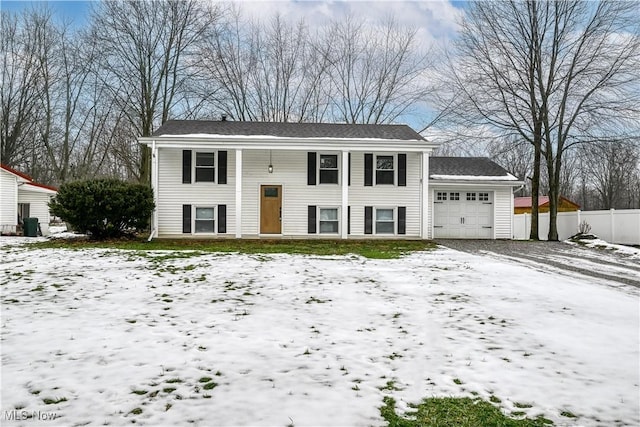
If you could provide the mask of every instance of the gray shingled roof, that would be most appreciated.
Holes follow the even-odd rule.
[[[505,176],[509,172],[488,158],[482,157],[430,157],[429,162],[429,170],[430,176],[437,175],[483,176]]]
[[[234,121],[169,120],[154,132],[153,136],[195,134],[261,136],[265,135],[278,137],[301,138],[325,138],[411,140],[423,141],[424,138],[407,125],[348,124],[312,123],[251,122]]]

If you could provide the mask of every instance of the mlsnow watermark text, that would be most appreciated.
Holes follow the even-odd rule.
[[[36,411],[20,410],[6,410],[2,412],[2,419],[8,421],[17,421],[34,420],[43,421],[54,420],[58,417],[57,413],[53,412]]]

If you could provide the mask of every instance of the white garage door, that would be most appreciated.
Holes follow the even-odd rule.
[[[493,192],[473,191],[435,191],[434,198],[434,238],[488,239],[493,238]]]

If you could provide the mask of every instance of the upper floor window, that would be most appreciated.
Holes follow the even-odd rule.
[[[327,154],[320,154],[319,171],[319,181],[321,184],[325,183],[329,183],[338,184],[338,155],[334,154],[329,155]]]
[[[390,155],[377,155],[376,158],[376,184],[388,184],[393,185],[395,180],[394,179],[395,174],[394,165],[394,156]]]
[[[195,182],[215,182],[215,154],[212,152],[196,152],[195,171]]]

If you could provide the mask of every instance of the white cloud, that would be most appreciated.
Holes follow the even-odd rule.
[[[253,19],[264,20],[278,13],[286,20],[296,22],[302,19],[311,27],[324,25],[333,20],[338,20],[350,14],[355,17],[365,19],[368,23],[375,25],[392,17],[396,19],[400,25],[416,28],[420,38],[427,47],[435,42],[452,38],[457,30],[457,19],[461,12],[448,1],[433,1],[240,1],[236,2],[247,16]]]

